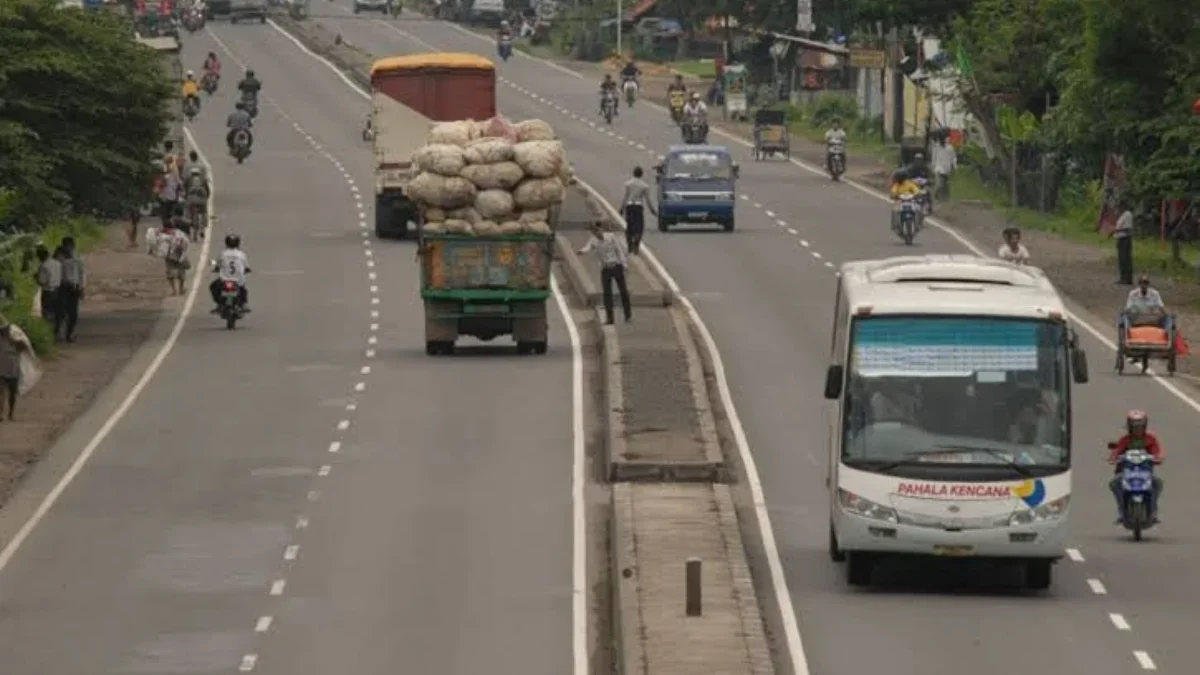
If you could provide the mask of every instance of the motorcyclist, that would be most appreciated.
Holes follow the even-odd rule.
[[[237,89],[241,92],[243,101],[253,100],[256,104],[258,95],[262,87],[262,83],[257,78],[253,70],[247,70],[244,79],[239,82]]]
[[[1164,452],[1156,436],[1148,431],[1148,416],[1144,411],[1132,410],[1127,413],[1126,424],[1127,433],[1117,440],[1109,455],[1108,462],[1116,465],[1120,457],[1127,449],[1141,449],[1151,455],[1155,465],[1161,464],[1164,458]],[[1117,503],[1118,517],[1116,524],[1122,524],[1124,520],[1123,488],[1120,475],[1116,475],[1108,484]],[[1158,504],[1163,488],[1163,480],[1156,475],[1153,479],[1153,494],[1149,505],[1153,520],[1158,523]]]
[[[923,153],[918,151],[914,153],[912,162],[904,169],[911,178],[915,180],[919,178],[925,180],[928,184],[931,180],[931,171]]]
[[[199,85],[195,79],[194,72],[190,70],[186,73],[182,88],[182,93],[184,101],[192,101],[198,111],[200,104],[199,92],[200,90]]]
[[[215,53],[209,51],[203,64],[203,70],[207,73],[212,73],[219,78],[221,71],[221,64]]]
[[[610,96],[615,99],[617,96],[617,86],[610,73],[605,75],[600,88],[601,114],[604,114],[604,106],[606,99]],[[614,114],[619,114],[619,106],[614,106]]]
[[[824,136],[827,148],[826,159],[826,167],[828,171],[832,173],[832,165],[833,149],[840,146],[844,154],[847,138],[847,134],[843,128],[839,118],[834,118],[831,123],[831,127],[826,131]]]
[[[511,40],[513,39],[513,31],[508,20],[501,21],[497,36],[497,43],[506,39]]]
[[[893,182],[890,188],[890,192],[893,204],[891,224],[893,230],[897,230],[900,224],[900,211],[899,207],[902,197],[907,196],[914,197],[920,193],[921,188],[910,176],[906,170],[900,170],[893,175]],[[917,224],[920,225],[921,215],[918,209]]]
[[[620,73],[623,80],[628,80],[632,79],[636,81],[641,73],[634,60],[630,59],[622,69]]]
[[[688,102],[684,107],[682,112],[684,124],[697,124],[701,129],[701,137],[706,137],[708,132],[707,111],[707,107],[700,97],[699,92],[693,92]]]
[[[246,110],[246,106],[242,101],[235,104],[235,111],[228,116],[227,121],[227,127],[230,128],[226,138],[228,148],[232,151],[235,133],[241,130],[245,130],[247,135],[247,148],[249,149],[253,143],[253,136],[250,130],[253,126],[253,120]]]
[[[239,286],[238,303],[244,311],[248,312],[248,293],[246,287],[246,273],[250,272],[247,256],[240,248],[241,238],[236,234],[228,234],[225,238],[225,248],[216,262],[215,271],[219,276],[210,283],[209,287],[215,306],[213,313],[219,313],[221,301],[220,294],[225,281],[233,281]]]

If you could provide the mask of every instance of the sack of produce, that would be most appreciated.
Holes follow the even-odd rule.
[[[557,141],[531,141],[518,144],[514,146],[514,160],[528,176],[539,178],[547,178],[557,176],[565,163],[562,144]]]
[[[445,176],[458,176],[467,163],[464,157],[464,151],[460,146],[445,144],[431,144],[423,147],[416,152],[413,157],[413,162],[420,170],[432,172]]]
[[[484,190],[477,193],[474,204],[475,208],[484,218],[499,221],[506,220],[515,210],[514,196],[508,192],[501,190]]]
[[[565,160],[562,163],[558,177],[566,185],[574,185],[577,183],[573,165]]]
[[[535,119],[520,122],[515,125],[517,133],[517,142],[540,141],[551,141],[556,140],[556,136],[550,124],[541,120]]]
[[[526,175],[516,163],[508,161],[491,164],[469,164],[465,166],[460,175],[469,180],[481,190],[502,190],[511,191]]]
[[[495,138],[482,138],[471,141],[464,152],[465,161],[471,164],[489,164],[512,161],[514,155],[513,144],[503,139]]]
[[[431,222],[427,221],[423,226],[424,232],[432,234],[438,234],[446,232],[446,224],[442,221]]]
[[[524,231],[524,225],[518,221],[507,221],[499,225],[498,232],[501,234],[518,234]]]
[[[538,209],[536,210],[527,210],[523,211],[519,214],[518,221],[522,223],[537,222],[549,222],[549,209]]]
[[[473,183],[463,178],[459,177],[442,176],[431,172],[422,172],[407,185],[407,193],[416,201],[424,205],[448,209],[462,208],[471,204],[477,191]]]
[[[446,122],[435,124],[429,132],[428,139],[429,144],[445,144],[465,147],[472,137],[472,130],[473,124],[469,121],[458,121],[454,122]]]
[[[558,178],[527,178],[519,184],[513,192],[513,198],[517,207],[523,210],[529,210],[546,209],[553,205],[563,201],[565,194],[564,186]]]
[[[517,142],[517,129],[502,115],[497,115],[483,123],[482,128],[482,137],[501,138],[513,143]]]
[[[530,234],[549,235],[553,232],[547,222],[531,222],[523,224],[523,231]]]
[[[476,236],[485,236],[498,234],[500,230],[499,226],[496,222],[489,220],[484,220],[472,226]]]
[[[442,224],[446,232],[451,234],[466,235],[473,235],[474,232],[472,224],[463,220],[449,219]]]
[[[439,208],[430,207],[424,209],[424,218],[425,222],[441,222],[447,219],[447,215],[445,211]]]
[[[483,219],[477,210],[472,207],[465,207],[452,210],[446,213],[446,219],[463,220],[473,225],[479,222]]]

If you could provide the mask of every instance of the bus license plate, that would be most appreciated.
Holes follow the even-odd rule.
[[[944,546],[934,546],[934,555],[960,557],[973,555],[973,546],[966,545]]]
[[[705,218],[708,215],[704,212],[689,212],[687,216],[691,219],[695,219],[697,220]]]

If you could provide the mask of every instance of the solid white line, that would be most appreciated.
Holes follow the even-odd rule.
[[[268,632],[273,622],[273,617],[269,616],[261,616],[257,621],[255,627],[255,632],[260,633]]]
[[[1122,614],[1116,613],[1109,613],[1109,619],[1117,630],[1124,631],[1130,631],[1131,627]]]
[[[1097,595],[1107,595],[1107,589],[1101,581],[1093,578],[1087,579],[1087,583],[1092,592]]]
[[[120,421],[124,418],[154,377],[176,345],[195,303],[204,275],[194,270],[190,288],[172,330],[150,364],[116,409],[89,441],[67,470],[43,499],[35,511],[0,552],[0,573],[4,570],[27,539],[80,473]],[[208,221],[208,231],[212,233],[214,225],[216,182],[211,165],[188,128],[184,127],[183,132],[191,148],[196,151],[201,162],[207,169],[210,185],[210,193],[207,205]],[[199,263],[193,267],[202,270],[209,255],[211,242],[215,237],[209,236],[204,238],[198,257]]]
[[[1066,551],[1068,557],[1074,562],[1084,562],[1085,559],[1080,550],[1075,548],[1067,548]]]
[[[589,671],[586,511],[584,502],[585,470],[583,404],[583,374],[581,340],[573,316],[556,280],[553,276],[551,282],[552,294],[566,325],[572,352],[572,515],[573,531],[572,554],[572,632],[574,675],[587,675]],[[272,21],[268,20],[269,25],[283,35],[307,55],[322,63],[351,89],[366,100],[370,96],[332,63],[311,50]],[[802,670],[796,670],[795,675],[808,675],[807,666]],[[371,331],[378,330],[378,324],[371,324]]]
[[[811,675],[788,585],[768,509],[758,469],[730,390],[723,361],[714,339],[699,313],[689,299],[683,295],[678,284],[648,247],[643,246],[644,257],[675,295],[697,329],[712,359],[714,372],[719,394],[727,413],[737,449],[745,470],[747,483],[758,522],[761,540],[768,566],[777,605],[783,626],[784,640],[790,658],[793,675]],[[625,228],[625,221],[614,206],[600,193],[584,181],[578,180],[579,184],[592,194],[615,221]]]
[[[1146,651],[1137,650],[1132,653],[1142,669],[1152,671],[1157,670],[1157,666]]]

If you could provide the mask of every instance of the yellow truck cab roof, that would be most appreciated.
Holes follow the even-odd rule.
[[[372,66],[370,73],[373,77],[376,73],[430,68],[494,70],[495,66],[489,59],[470,53],[443,53],[437,52],[389,57],[377,60]]]

